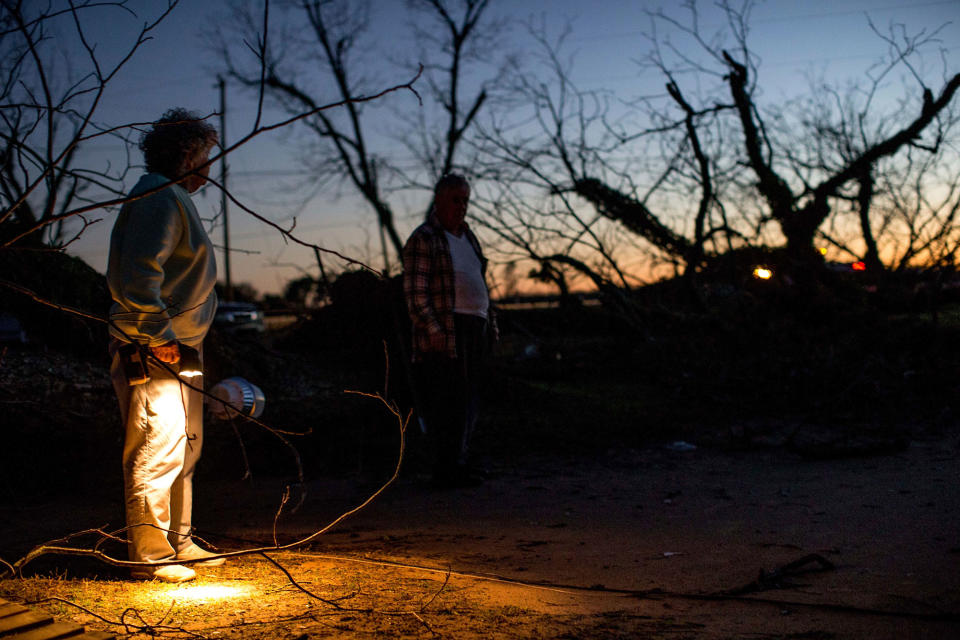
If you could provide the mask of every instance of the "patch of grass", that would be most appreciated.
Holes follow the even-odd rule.
[[[172,638],[199,635],[206,638],[265,640],[288,637],[339,637],[345,634],[375,637],[429,637],[433,635],[470,639],[537,637],[606,637],[613,630],[636,638],[652,621],[632,615],[587,615],[566,613],[546,614],[517,604],[503,604],[512,597],[519,597],[517,588],[484,581],[479,589],[476,580],[389,566],[357,565],[303,553],[279,552],[271,554],[302,586],[327,602],[309,597],[266,560],[255,556],[236,559],[217,569],[200,570],[198,580],[178,585],[118,579],[65,578],[61,575],[38,575],[18,580],[0,580],[0,597],[44,611],[63,621],[72,621],[89,629]]]

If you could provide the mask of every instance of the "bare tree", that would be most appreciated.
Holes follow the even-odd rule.
[[[465,96],[464,77],[467,65],[489,65],[494,52],[503,48],[503,35],[509,28],[503,19],[484,19],[489,10],[490,0],[459,0],[455,2],[436,0],[407,0],[407,7],[413,12],[412,32],[418,47],[418,56],[426,71],[425,77],[432,103],[416,111],[413,117],[401,115],[410,130],[399,138],[427,172],[425,187],[431,188],[436,179],[454,169],[463,138],[488,99],[488,88],[483,81],[478,88],[471,87],[471,96]],[[435,119],[438,123],[428,122],[428,111],[441,110],[441,115]]]
[[[726,222],[716,197],[726,171],[715,162],[723,142],[709,126],[727,106],[693,109],[671,77],[665,95],[625,106],[606,91],[580,91],[571,79],[572,61],[564,55],[569,28],[553,38],[542,25],[529,24],[529,32],[537,46],[534,69],[516,67],[494,117],[484,124],[476,142],[485,152],[485,176],[491,184],[483,222],[516,251],[539,264],[538,273],[565,287],[559,280],[567,271],[587,278],[594,286],[628,288],[651,279],[650,262],[672,265],[673,269],[701,263],[708,244],[742,235]],[[663,108],[666,101],[674,107],[671,114]]]
[[[807,141],[784,148],[795,174],[804,175],[810,185],[816,183],[808,176],[845,174],[852,177],[836,189],[827,218],[820,224],[816,235],[854,259],[863,261],[870,272],[879,273],[888,268],[897,272],[911,265],[935,268],[947,262],[956,249],[956,198],[960,109],[949,97],[957,88],[957,76],[946,76],[941,101],[934,101],[911,59],[926,48],[938,44],[937,33],[909,35],[900,25],[883,34],[871,23],[872,29],[889,45],[889,52],[860,78],[841,90],[820,79],[812,79],[807,97],[794,106],[793,126],[802,133],[792,139]],[[906,78],[915,85],[913,93],[906,91],[887,112],[873,107],[891,73],[902,68],[907,70]],[[928,124],[895,150],[885,154],[867,155],[879,145],[888,145],[903,129],[904,115],[912,112],[929,119]],[[791,140],[791,131],[783,130],[780,137]],[[786,120],[779,113],[773,112],[776,120]]]
[[[372,115],[354,102],[372,82],[367,73],[373,55],[384,56],[384,50],[369,37],[370,11],[369,2],[347,2],[343,0],[305,0],[289,4],[282,20],[282,36],[270,38],[273,44],[263,47],[263,85],[282,107],[291,113],[315,108],[326,90],[347,104],[341,114],[320,113],[304,122],[320,144],[314,147],[308,162],[321,182],[336,178],[344,180],[374,209],[381,232],[385,270],[389,271],[391,250],[398,257],[404,245],[396,226],[396,214],[389,200],[391,177],[402,173],[374,143],[381,114]],[[436,174],[453,168],[462,137],[485,102],[483,89],[465,104],[462,99],[462,80],[467,62],[472,62],[471,43],[478,33],[485,33],[481,23],[490,0],[415,0],[408,5],[431,22],[430,37],[420,41],[437,50],[442,61],[428,66],[426,72],[431,90],[429,95],[447,114],[441,145],[425,142],[421,156],[425,176],[419,184],[431,184]],[[250,4],[235,3],[229,25],[216,34],[217,49],[231,79],[247,87],[260,87],[259,63],[247,62],[235,44],[238,38],[249,42],[262,41]],[[408,186],[411,180],[401,180],[401,186]],[[434,130],[423,129],[431,137]]]
[[[107,135],[122,138],[130,129],[99,126],[95,116],[106,87],[162,20],[176,7],[178,0],[170,0],[155,20],[146,23],[130,42],[127,50],[112,67],[105,66],[88,39],[86,21],[90,8],[126,10],[124,2],[95,2],[51,3],[44,5],[3,0],[0,4],[0,198],[0,240],[16,239],[19,245],[64,247],[91,223],[83,216],[81,228],[71,239],[66,237],[63,223],[69,210],[81,203],[92,203],[91,196],[120,195],[126,167],[97,169],[76,166],[77,151],[94,138]],[[84,54],[77,60],[56,46],[65,38]],[[76,63],[83,73],[61,72],[72,69]]]
[[[951,73],[944,55],[939,89],[930,89],[912,61],[924,50],[937,46],[936,34],[879,33],[890,46],[890,55],[870,70],[866,82],[841,100],[842,90],[814,86],[806,100],[767,104],[758,90],[759,64],[748,43],[751,2],[736,6],[723,0],[717,4],[725,21],[720,33],[703,33],[696,2],[682,4],[683,19],[663,11],[650,14],[649,47],[641,65],[664,75],[666,93],[623,103],[607,92],[582,92],[572,84],[562,36],[551,41],[543,28],[531,29],[551,81],[545,83],[542,71],[517,73],[509,98],[484,127],[480,141],[488,155],[488,175],[497,182],[512,181],[515,194],[526,199],[532,190],[545,199],[538,211],[531,211],[499,185],[484,219],[517,250],[540,264],[548,257],[556,265],[577,269],[595,281],[597,276],[625,273],[622,256],[637,254],[613,248],[631,244],[691,275],[718,255],[741,246],[782,247],[798,275],[820,263],[814,242],[832,237],[830,230],[842,226],[857,233],[856,248],[846,238],[833,240],[873,265],[948,254],[953,241],[955,199],[949,192],[934,211],[930,202],[936,172],[955,166],[956,117],[953,99],[960,85],[960,74]],[[902,85],[902,101],[886,113],[876,94],[894,70],[906,70],[910,79]],[[922,205],[909,223],[902,212],[908,175],[912,176],[913,201]],[[890,248],[897,233],[925,224],[895,258]],[[855,224],[840,224],[845,211],[855,213]],[[557,260],[560,254],[577,260]]]
[[[727,18],[736,48],[721,48],[709,43],[697,27],[695,3],[688,3],[691,18],[684,24],[659,12],[655,17],[680,30],[702,45],[723,72],[723,79],[735,106],[741,134],[742,158],[755,179],[755,188],[769,215],[784,236],[788,253],[803,264],[815,255],[814,243],[820,229],[841,202],[855,189],[868,260],[878,267],[879,257],[867,220],[877,170],[883,160],[893,158],[911,148],[937,153],[954,118],[949,107],[960,85],[960,73],[950,74],[944,57],[942,84],[934,93],[910,62],[923,47],[937,45],[936,34],[898,35],[883,36],[892,52],[888,60],[878,62],[855,109],[822,110],[813,121],[792,122],[784,107],[770,107],[765,111],[780,122],[800,126],[768,127],[757,94],[757,68],[747,41],[751,2],[737,8],[725,0],[719,3]],[[907,69],[915,86],[904,84],[896,118],[877,114],[876,96],[881,81],[897,68]]]

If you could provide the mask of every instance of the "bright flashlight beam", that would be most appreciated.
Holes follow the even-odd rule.
[[[771,278],[773,274],[772,270],[762,267],[756,267],[753,272],[753,276],[758,279],[767,280]]]
[[[253,596],[255,589],[250,585],[200,584],[179,586],[169,589],[159,590],[151,594],[152,599],[175,600],[179,602],[215,602]]]

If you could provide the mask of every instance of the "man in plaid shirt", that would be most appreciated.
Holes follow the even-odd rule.
[[[492,320],[489,293],[485,281],[486,261],[478,241],[467,225],[465,217],[470,194],[469,183],[461,174],[447,174],[435,186],[433,206],[426,221],[412,233],[403,250],[405,300],[412,323],[413,359],[419,394],[421,416],[426,424],[433,462],[433,478],[436,485],[446,487],[474,486],[482,482],[482,475],[467,465],[468,445],[477,417],[481,363],[487,344],[488,320]]]

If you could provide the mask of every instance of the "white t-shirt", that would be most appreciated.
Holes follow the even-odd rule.
[[[486,318],[489,305],[489,298],[487,288],[483,278],[480,259],[470,242],[466,233],[458,236],[445,231],[450,251],[455,277],[455,313],[472,315]]]

